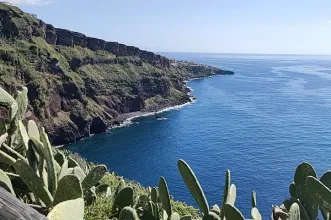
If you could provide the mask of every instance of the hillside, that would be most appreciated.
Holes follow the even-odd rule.
[[[94,133],[100,133],[126,119],[127,113],[141,111],[155,111],[165,107],[181,104],[190,101],[187,88],[184,81],[191,78],[208,76],[216,74],[233,74],[233,72],[223,70],[213,67],[186,62],[171,60],[167,58],[135,47],[86,36],[80,33],[54,27],[40,20],[34,15],[22,12],[19,8],[0,3],[0,86],[14,94],[17,87],[24,85],[28,87],[29,109],[26,118],[36,120],[46,129],[53,144],[59,145],[72,142],[88,136]]]

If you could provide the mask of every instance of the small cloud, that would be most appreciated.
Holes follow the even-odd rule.
[[[14,5],[24,5],[22,4],[29,5],[38,5],[42,4],[42,5],[51,3],[51,1],[49,0],[8,0],[4,2]]]
[[[330,20],[328,21],[326,22],[330,24],[331,24],[331,20]]]

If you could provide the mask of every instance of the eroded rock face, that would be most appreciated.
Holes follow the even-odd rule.
[[[6,46],[15,48],[9,52],[0,54],[0,62],[9,70],[0,74],[0,86],[9,91],[12,87],[24,85],[28,88],[29,107],[28,119],[33,119],[46,129],[52,143],[56,145],[65,144],[76,141],[91,134],[104,132],[110,126],[117,125],[128,117],[127,113],[142,111],[156,111],[169,106],[181,104],[190,101],[189,90],[185,85],[184,80],[197,77],[203,77],[218,74],[232,74],[214,67],[183,62],[172,61],[162,56],[135,47],[85,36],[84,34],[54,27],[12,6],[3,6],[0,2],[0,37],[10,39],[3,42]],[[30,47],[27,51],[14,50],[18,47],[15,41],[18,39]],[[76,48],[79,53],[69,53],[64,46],[89,48],[93,51]],[[49,45],[43,48],[37,43],[44,43],[34,37],[42,37]],[[100,53],[99,50],[105,50],[115,55]],[[22,61],[19,57],[24,57],[24,65],[19,65]],[[150,68],[150,64],[155,66]]]
[[[155,57],[156,55],[152,52],[142,50],[140,53],[140,57],[144,60],[152,63],[155,59]]]
[[[73,45],[82,47],[86,47],[87,45],[87,38],[84,34],[76,32],[74,32],[72,33],[73,39]]]
[[[48,44],[55,45],[57,41],[57,37],[55,27],[54,29],[53,25],[47,24],[46,27],[46,41]]]
[[[19,9],[13,6],[2,8],[0,8],[0,34],[8,38],[30,39],[33,37],[41,37],[45,39],[47,43],[54,45],[86,47],[94,51],[99,50],[105,50],[112,53],[117,56],[136,56],[158,67],[169,68],[170,61],[166,58],[163,58],[159,55],[154,54],[153,52],[145,51],[133,46],[129,46],[115,42],[106,42],[105,40],[91,37],[88,37],[81,33],[59,28],[55,28],[51,25],[45,23],[34,16],[23,12]]]
[[[70,31],[69,30],[56,28],[57,42],[56,44],[58,45],[67,46],[73,46],[73,33]]]
[[[96,51],[97,50],[104,50],[106,42],[105,41],[101,39],[88,37],[87,40],[87,47],[92,50]]]
[[[119,50],[117,55],[120,56],[127,56],[128,54],[127,55],[127,50],[126,45],[122,44],[119,44]]]
[[[119,43],[115,42],[107,42],[105,45],[105,50],[114,54],[117,55],[119,50]]]

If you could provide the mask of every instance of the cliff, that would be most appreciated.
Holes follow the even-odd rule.
[[[63,144],[75,141],[95,133],[104,132],[107,128],[124,120],[127,113],[139,111],[154,111],[165,107],[184,103],[189,101],[188,89],[183,81],[195,77],[203,77],[218,74],[232,74],[234,73],[209,66],[171,60],[165,57],[135,47],[86,36],[84,34],[54,27],[40,20],[34,15],[22,12],[19,8],[0,3],[0,85],[8,91],[14,91],[17,86],[26,85],[29,90],[29,111],[27,117],[39,121],[45,128],[54,144]]]

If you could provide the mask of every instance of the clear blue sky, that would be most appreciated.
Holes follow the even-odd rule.
[[[158,52],[198,52],[231,53],[310,54],[331,54],[331,0],[325,0],[195,0],[105,0],[9,0],[20,7],[25,11],[36,14],[45,21],[59,27],[81,32],[87,35],[101,38],[111,41],[116,41],[146,49]]]

